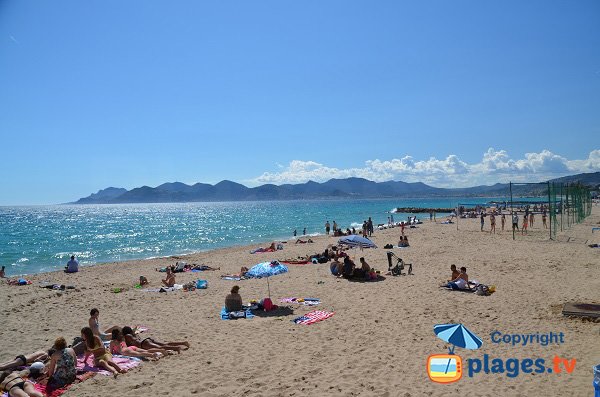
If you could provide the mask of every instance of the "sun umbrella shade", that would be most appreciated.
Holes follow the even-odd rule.
[[[346,245],[350,247],[373,248],[378,248],[372,241],[367,238],[356,235],[352,235],[350,236],[346,236],[342,237],[338,240],[338,244],[342,245]]]
[[[468,349],[477,349],[482,346],[483,343],[481,339],[461,324],[440,324],[434,326],[434,333],[441,339],[455,346]]]
[[[266,262],[260,263],[254,266],[245,273],[246,277],[261,278],[265,277],[269,277],[280,274],[288,272],[288,268],[284,265],[276,261],[271,262]]]

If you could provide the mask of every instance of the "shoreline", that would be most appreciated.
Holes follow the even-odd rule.
[[[176,273],[176,283],[183,284],[199,279],[208,280],[208,289],[162,293],[144,292],[133,287],[141,274],[149,278],[151,288],[157,287],[164,275],[154,269],[177,261],[166,258],[110,262],[72,274],[56,271],[32,276],[33,285],[16,287],[0,284],[3,324],[0,328],[0,362],[49,346],[57,336],[74,337],[86,325],[91,307],[99,308],[103,327],[142,324],[150,329],[144,336],[164,340],[190,341],[191,350],[153,362],[147,362],[115,380],[100,376],[72,387],[64,396],[161,395],[241,396],[356,395],[372,396],[419,395],[444,396],[475,387],[500,396],[547,395],[566,397],[591,393],[592,367],[600,362],[600,348],[597,344],[598,324],[561,315],[564,302],[600,303],[596,292],[600,286],[597,250],[586,246],[587,241],[599,242],[600,234],[591,234],[590,227],[600,223],[600,207],[594,206],[590,217],[550,241],[538,221],[529,235],[513,240],[510,230],[492,235],[486,221],[486,232],[480,232],[479,219],[465,219],[460,228],[426,221],[414,229],[406,229],[411,248],[390,250],[413,266],[413,276],[385,276],[388,266],[384,244],[396,242],[401,228],[375,230],[373,240],[380,248],[348,251],[356,261],[362,256],[386,277],[380,282],[351,282],[331,276],[328,264],[288,265],[289,272],[269,278],[271,298],[276,305],[285,297],[313,297],[322,300],[317,308],[290,305],[291,314],[225,321],[218,316],[226,295],[234,285],[240,286],[243,302],[265,298],[268,292],[266,279],[222,280],[219,275],[238,272],[240,267],[277,259],[281,260],[322,251],[339,240],[330,236],[312,237],[314,244],[295,244],[290,239],[282,251],[250,255],[253,245],[223,248],[181,256],[183,261],[220,267],[218,271]],[[456,349],[467,369],[468,359],[482,359],[484,355],[502,360],[540,358],[550,363],[554,355],[577,360],[573,373],[528,375],[509,378],[504,374],[465,374],[456,386],[431,383],[424,365],[429,355],[446,353],[449,346],[434,335],[433,325],[461,322],[484,341],[480,350]],[[449,264],[466,265],[470,277],[497,289],[490,297],[447,291],[437,286],[449,276]],[[536,344],[522,347],[493,343],[489,337],[494,330],[507,334],[564,333],[564,344],[545,347]],[[290,321],[315,309],[336,312],[331,318],[306,327]],[[76,286],[76,290],[56,291],[37,287],[37,281]]]

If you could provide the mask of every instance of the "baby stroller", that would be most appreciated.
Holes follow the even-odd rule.
[[[405,263],[402,259],[398,257],[392,252],[388,250],[387,254],[388,262],[388,271],[390,271],[393,276],[405,275],[402,272],[407,265],[408,267],[408,271],[407,275],[412,275],[412,264]],[[395,260],[395,266],[393,263]]]

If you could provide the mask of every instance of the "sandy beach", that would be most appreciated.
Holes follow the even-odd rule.
[[[239,285],[245,302],[267,296],[266,280],[221,281],[220,274],[238,272],[241,266],[317,253],[339,239],[325,236],[314,237],[314,244],[295,244],[291,238],[280,252],[249,254],[255,246],[233,247],[181,257],[110,263],[85,268],[73,276],[59,272],[31,275],[32,285],[17,287],[0,284],[0,362],[40,349],[48,349],[56,337],[63,336],[69,341],[87,324],[90,308],[99,307],[102,327],[142,324],[150,328],[146,335],[165,340],[188,340],[191,349],[155,362],[146,362],[117,379],[100,375],[72,387],[64,396],[148,396],[152,395],[249,396],[442,396],[455,395],[492,396],[592,396],[592,366],[600,364],[599,324],[561,315],[562,305],[568,302],[600,303],[599,250],[586,245],[600,242],[600,233],[591,233],[591,227],[600,224],[600,207],[594,206],[592,216],[549,241],[539,218],[528,236],[518,235],[514,242],[510,231],[493,234],[480,232],[479,219],[460,220],[459,226],[428,222],[406,231],[411,247],[392,251],[413,265],[414,276],[388,277],[379,282],[351,282],[331,276],[328,264],[289,265],[289,273],[270,278],[271,296],[276,305],[284,297],[313,297],[322,299],[317,309],[336,312],[333,317],[313,325],[297,325],[290,321],[312,309],[292,304],[293,315],[224,321],[218,316],[225,297],[233,285]],[[480,350],[456,349],[465,364],[467,359],[500,358],[505,361],[544,358],[549,366],[554,356],[577,360],[573,373],[521,373],[513,378],[501,373],[465,373],[460,381],[446,385],[433,383],[428,377],[425,363],[430,354],[445,354],[449,346],[434,335],[432,326],[443,323],[462,323],[484,340]],[[222,268],[218,271],[176,274],[178,284],[202,278],[208,280],[208,289],[162,293],[143,292],[133,288],[140,275],[145,275],[156,288],[164,276],[154,268],[174,264],[178,260]],[[449,265],[467,266],[469,277],[497,288],[489,297],[440,289],[438,285],[450,276]],[[372,238],[379,248],[349,251],[357,263],[360,256],[385,275],[387,268],[385,243],[397,244],[400,228],[377,231]],[[563,344],[515,346],[504,343],[493,343],[490,336],[495,330],[503,334],[564,333]],[[77,286],[76,290],[61,292],[37,287],[43,281]],[[125,288],[122,293],[113,293],[114,288]]]

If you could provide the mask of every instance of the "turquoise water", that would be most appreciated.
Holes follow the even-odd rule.
[[[307,234],[323,234],[325,220],[335,221],[343,228],[355,226],[358,230],[370,215],[375,224],[386,223],[391,209],[398,207],[454,207],[459,203],[484,203],[491,199],[479,198],[430,199],[286,201],[266,202],[189,203],[114,205],[72,205],[17,207],[0,207],[0,265],[5,265],[8,275],[37,273],[63,268],[71,254],[77,255],[81,265],[181,254],[237,245],[258,244],[276,239],[290,239],[295,228],[300,236],[306,226]],[[394,221],[406,220],[406,214],[394,214]]]

